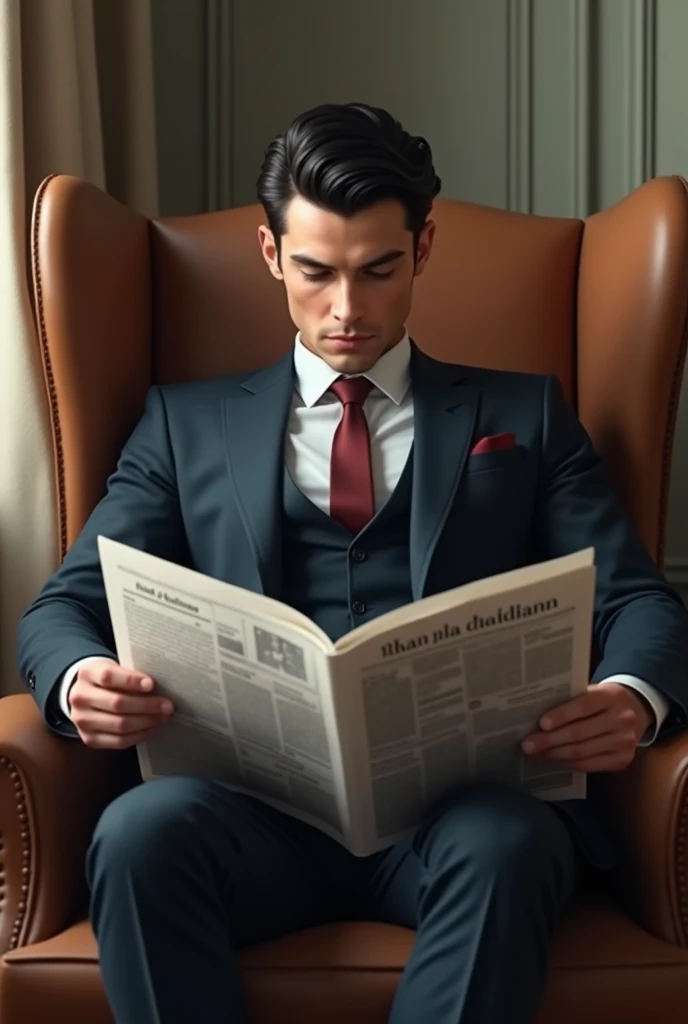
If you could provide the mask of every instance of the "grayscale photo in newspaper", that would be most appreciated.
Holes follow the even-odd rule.
[[[585,797],[585,776],[521,754],[520,743],[545,711],[583,691],[588,682],[594,587],[594,553],[590,550],[438,594],[376,619],[333,644],[315,624],[288,606],[101,537],[98,544],[120,662],[152,675],[159,691],[175,701],[176,715],[137,750],[144,780],[175,774],[202,776],[256,797],[326,832],[361,857],[407,836],[434,804],[462,781],[474,777],[492,778],[526,789],[545,800]]]

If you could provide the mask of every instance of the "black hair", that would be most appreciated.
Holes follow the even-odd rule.
[[[257,183],[257,195],[264,209],[279,252],[281,235],[285,233],[285,210],[291,199],[298,195],[317,206],[348,218],[384,199],[398,199],[405,207],[407,228],[413,233],[415,251],[420,233],[442,184],[434,169],[430,146],[423,137],[410,135],[386,110],[361,103],[320,105],[297,116],[285,132],[277,136],[267,147]]]

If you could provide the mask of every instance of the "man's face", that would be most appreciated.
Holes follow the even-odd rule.
[[[417,258],[414,264],[413,236],[406,226],[404,206],[396,200],[386,200],[348,218],[322,209],[296,195],[286,210],[286,231],[281,240],[281,258],[279,262],[273,234],[263,225],[258,231],[264,257],[274,277],[284,282],[291,318],[300,332],[303,344],[341,374],[361,373],[372,367],[379,357],[401,339],[410,310],[414,277],[422,272],[430,252],[435,225],[428,220],[419,238]]]

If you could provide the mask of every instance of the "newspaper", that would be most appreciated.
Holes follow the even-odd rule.
[[[521,755],[520,744],[544,712],[584,691],[588,685],[595,578],[593,549],[482,580],[418,601],[366,623],[333,643],[317,625],[291,607],[99,536],[99,550],[119,662],[148,674],[177,707],[173,718],[137,749],[144,780],[178,774],[205,777],[257,798],[324,831],[358,856],[370,855],[408,835],[437,801],[463,781],[473,777],[496,778],[548,800],[585,797],[585,774]]]

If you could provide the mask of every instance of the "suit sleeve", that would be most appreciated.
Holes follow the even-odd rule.
[[[65,735],[75,735],[74,727],[61,714],[59,688],[64,672],[77,661],[90,656],[117,658],[97,548],[97,538],[100,534],[172,561],[184,563],[188,558],[164,400],[160,388],[152,388],[148,394],[143,415],[123,449],[116,470],[108,481],[106,494],[96,507],[60,567],[47,582],[20,622],[18,632],[18,655],[20,671],[34,695],[48,724]]]
[[[666,698],[670,707],[659,736],[680,730],[688,724],[688,615],[681,600],[656,567],[606,477],[588,435],[563,396],[558,380],[550,376],[544,384],[541,458],[534,519],[533,546],[536,561],[552,558],[591,546],[595,549],[597,580],[594,619],[594,642],[602,658],[594,673],[593,682],[619,675],[638,676]]]

